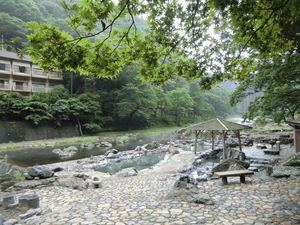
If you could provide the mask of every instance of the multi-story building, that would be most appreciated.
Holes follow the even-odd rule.
[[[19,57],[16,53],[5,51],[0,51],[0,91],[10,91],[26,93],[38,92],[42,92],[49,93],[54,85],[62,84],[63,77],[61,72],[55,72],[45,71],[41,69],[36,65],[32,63],[31,59],[26,55]]]

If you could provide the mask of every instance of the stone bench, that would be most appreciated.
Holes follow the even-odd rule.
[[[228,183],[227,178],[228,177],[234,177],[238,176],[240,177],[240,181],[241,183],[245,183],[245,176],[249,176],[254,174],[254,172],[253,171],[245,170],[235,170],[231,171],[217,172],[214,173],[214,175],[215,175],[223,179],[222,180],[222,181],[225,186]]]

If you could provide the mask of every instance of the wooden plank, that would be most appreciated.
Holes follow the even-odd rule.
[[[236,176],[247,175],[253,175],[254,173],[253,171],[245,170],[234,170],[232,171],[216,172],[215,171],[214,175],[221,177]]]

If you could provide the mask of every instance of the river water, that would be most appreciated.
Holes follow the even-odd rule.
[[[13,151],[0,154],[2,155],[7,155],[8,162],[24,167],[36,165],[40,165],[53,163],[79,159],[86,158],[91,156],[102,155],[107,151],[107,148],[93,148],[89,150],[85,148],[83,148],[79,145],[74,145],[79,149],[76,154],[71,157],[67,159],[62,159],[56,154],[51,151],[56,148],[60,148],[59,146],[55,147],[48,148],[34,149],[24,149],[20,151]],[[165,143],[170,140],[174,140],[179,136],[174,132],[168,132],[170,133],[165,133],[157,135],[151,135],[145,136],[139,135],[130,137],[126,143],[122,144],[117,144],[111,143],[113,144],[113,148],[122,151],[130,150],[134,149],[138,146],[144,145],[144,144],[153,142],[153,141],[161,143]],[[63,147],[68,147],[67,145]]]

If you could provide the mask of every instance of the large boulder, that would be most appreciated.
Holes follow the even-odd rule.
[[[21,181],[25,179],[24,170],[23,168],[12,165],[3,160],[0,160],[0,191],[4,191],[13,186],[17,181]]]
[[[134,167],[129,167],[131,168],[127,168],[122,170],[115,174],[117,175],[115,176],[122,177],[137,176],[138,172],[137,171]]]
[[[248,169],[248,168],[250,164],[248,162],[242,161],[235,159],[227,159],[212,169],[212,172],[231,171],[229,170],[239,170]]]
[[[166,197],[167,199],[176,200],[193,203],[209,205],[213,205],[214,203],[213,201],[208,194],[200,192],[196,185],[190,185],[192,184],[185,186],[179,186],[181,187],[175,186],[171,191]]]
[[[34,178],[37,177],[41,179],[49,178],[53,176],[54,174],[54,172],[47,167],[45,166],[35,166],[33,167],[29,167],[27,170],[28,175]]]

